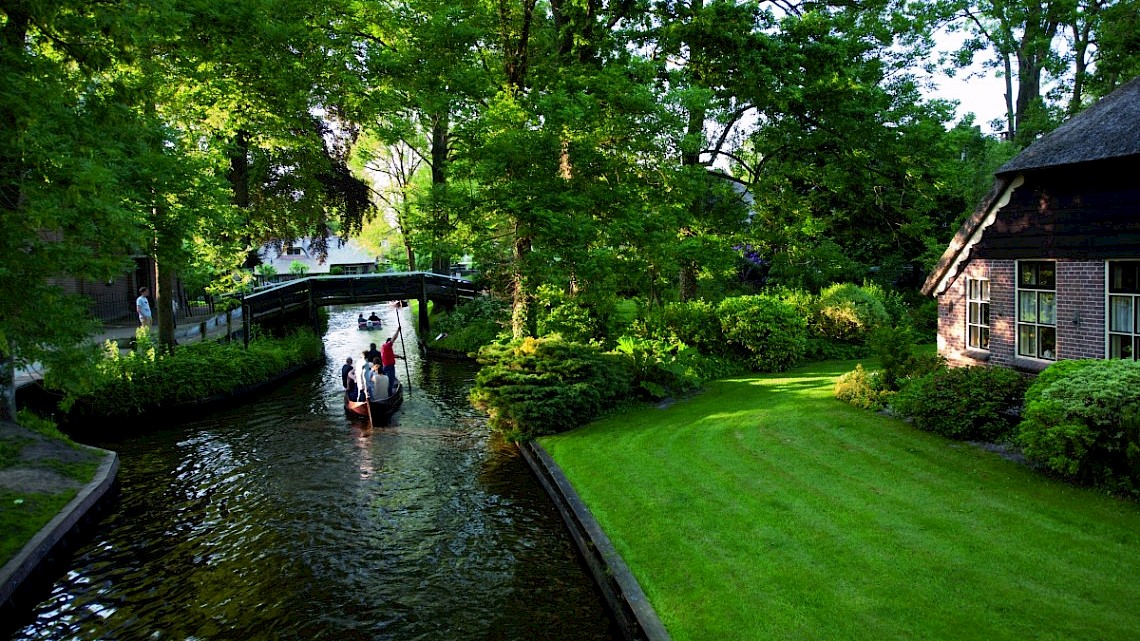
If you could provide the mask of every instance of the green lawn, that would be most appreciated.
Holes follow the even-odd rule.
[[[853,362],[827,362],[784,373],[714,382],[700,395],[663,410],[646,410],[615,416],[570,433],[542,439],[623,555],[675,640],[780,639],[1055,640],[1140,639],[1140,506],[1055,482],[990,453],[915,430],[903,422],[856,409],[830,397],[836,376],[855,367]]]

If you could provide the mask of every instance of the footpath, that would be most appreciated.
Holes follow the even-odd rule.
[[[180,344],[192,343],[203,339],[214,340],[224,337],[228,331],[234,332],[242,330],[241,308],[231,311],[228,324],[226,312],[210,316],[181,318],[175,329],[175,340]],[[116,341],[122,350],[126,350],[134,339],[138,328],[138,323],[109,323],[104,326],[103,330],[91,336],[91,341],[99,346],[110,340]],[[15,384],[18,389],[43,378],[43,371],[37,363],[26,368],[17,370],[15,374]],[[157,332],[157,328],[152,327],[152,332]]]
[[[11,423],[0,422],[0,564],[0,637],[5,637],[52,583],[67,556],[113,498],[119,462],[114,452],[81,445]],[[219,339],[242,328],[240,309],[228,314],[182,319],[175,332],[175,340],[180,344]],[[102,345],[109,340],[117,341],[121,349],[128,349],[135,336],[137,324],[112,325],[91,336],[92,343]],[[42,368],[34,364],[15,373],[16,388],[36,384],[43,376]]]

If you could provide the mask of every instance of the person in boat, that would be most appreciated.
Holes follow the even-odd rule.
[[[390,337],[383,344],[380,349],[380,356],[384,374],[388,377],[388,395],[394,394],[395,388],[398,384],[395,365],[397,358],[404,358],[394,353],[393,341],[401,334],[402,327]]]
[[[375,361],[375,359],[380,358],[381,354],[377,347],[376,343],[370,343],[370,349],[364,352],[364,357],[367,363],[371,363]]]
[[[381,367],[378,362],[370,363],[366,362],[363,372],[368,400],[379,400],[378,397],[376,385],[377,380],[381,374]]]
[[[373,365],[374,370],[372,376],[372,384],[373,393],[370,400],[377,401],[386,401],[390,396],[389,391],[388,378],[384,373],[381,365],[377,363]]]
[[[367,320],[372,322],[374,323],[378,323],[382,320],[381,319],[373,310]]]
[[[342,385],[347,388],[348,379],[348,373],[354,370],[353,361],[353,357],[347,357],[345,364],[341,367]]]
[[[347,357],[345,366],[342,366],[342,383],[345,390],[346,397],[351,400],[357,399],[358,393],[358,387],[356,373],[352,357]]]
[[[366,323],[366,319],[362,313],[359,313],[357,321],[358,325],[362,325]]]

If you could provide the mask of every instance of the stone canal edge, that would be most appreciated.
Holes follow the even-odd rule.
[[[119,458],[116,453],[98,448],[89,448],[102,453],[102,459],[93,479],[81,488],[75,497],[12,558],[0,570],[0,610],[10,622],[12,614],[25,611],[20,602],[34,592],[36,587],[51,583],[56,577],[47,575],[53,572],[59,557],[68,554],[89,523],[88,514],[98,514],[105,498],[111,498],[119,467]]]
[[[521,454],[557,507],[575,543],[626,639],[642,641],[670,641],[670,637],[632,573],[559,467],[542,446],[533,441],[518,445]]]

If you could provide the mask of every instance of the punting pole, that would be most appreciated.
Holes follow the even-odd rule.
[[[368,393],[367,381],[362,381],[363,391],[365,397],[366,409],[368,417],[369,427],[369,433],[373,430],[374,426],[371,411],[371,399]],[[367,377],[367,369],[365,369],[365,374]]]
[[[396,315],[403,354],[403,359],[405,363],[406,380],[408,385],[409,391],[411,390],[410,373],[406,353],[407,355],[406,347],[402,331],[402,324],[400,318],[403,306],[402,301],[397,309]]]

